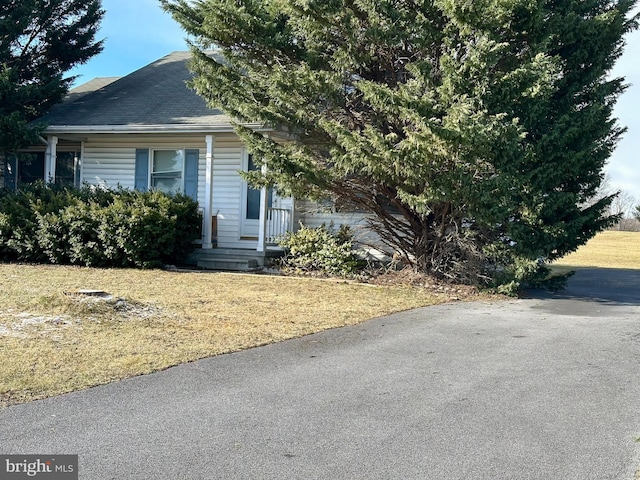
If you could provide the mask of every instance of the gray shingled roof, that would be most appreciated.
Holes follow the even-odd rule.
[[[168,126],[175,125],[212,126],[229,125],[230,119],[220,111],[208,108],[203,99],[186,86],[185,82],[193,77],[187,68],[186,62],[190,57],[190,52],[174,52],[124,77],[117,79],[96,79],[73,90],[65,101],[57,105],[46,115],[41,118],[53,130],[57,127],[88,126]]]
[[[113,82],[121,78],[122,77],[97,77],[85,83],[71,89],[62,102],[68,102],[77,100],[78,98],[82,96],[100,89]]]

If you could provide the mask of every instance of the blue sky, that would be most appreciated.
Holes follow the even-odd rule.
[[[83,83],[97,77],[126,75],[154,61],[175,50],[186,50],[185,34],[173,19],[160,8],[158,0],[103,0],[103,7],[106,12],[98,38],[106,38],[103,52],[69,73],[73,75],[80,75],[75,84]],[[640,31],[635,31],[627,37],[627,44],[624,55],[618,62],[613,74],[617,76],[624,76],[631,86],[618,101],[615,114],[620,124],[628,127],[628,131],[611,158],[606,169],[611,177],[613,188],[622,189],[635,197],[640,204],[640,162],[637,158],[640,154],[640,55]]]

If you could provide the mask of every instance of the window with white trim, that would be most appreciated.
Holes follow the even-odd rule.
[[[184,189],[184,176],[185,154],[184,150],[153,150],[152,154],[151,167],[150,183],[151,188],[172,194],[183,193]]]

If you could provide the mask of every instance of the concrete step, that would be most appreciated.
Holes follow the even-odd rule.
[[[220,257],[218,258],[210,258],[198,260],[197,265],[199,268],[211,270],[233,271],[242,272],[253,272],[262,270],[263,266],[260,266],[257,259],[238,258],[226,257]]]
[[[197,249],[189,255],[186,261],[186,265],[190,265],[205,269],[235,271],[255,271],[267,265],[269,265],[273,258],[281,256],[283,252],[280,250],[269,250],[261,253],[251,249],[230,249],[216,248],[214,249]]]

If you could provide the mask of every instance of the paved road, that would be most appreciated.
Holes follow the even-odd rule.
[[[451,479],[632,480],[640,466],[640,333],[640,272],[581,271],[571,280],[569,289],[558,296],[532,292],[528,298],[498,303],[453,304],[420,309],[279,344],[200,361],[154,374],[0,411],[0,453],[55,453],[80,454],[80,479]]]

